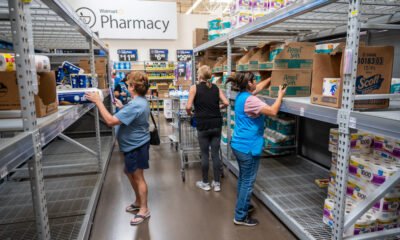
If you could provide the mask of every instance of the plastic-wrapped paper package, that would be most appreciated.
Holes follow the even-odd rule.
[[[104,100],[103,92],[100,90],[96,88],[89,88],[87,89],[83,89],[63,90],[57,90],[58,100],[60,105],[65,105],[82,104],[89,103],[91,102],[86,99],[85,94],[89,92],[93,92],[98,93],[102,101]]]
[[[236,29],[248,24],[252,22],[253,20],[253,15],[251,11],[249,10],[245,10],[247,11],[241,11],[237,12],[234,16],[233,15],[231,20],[232,24],[232,29]]]
[[[209,21],[208,22],[208,36],[209,40],[213,40],[219,37],[220,37],[221,33],[221,19],[219,18],[215,18],[217,19],[213,19]]]
[[[35,55],[35,61],[36,71],[39,72],[49,72],[51,71],[50,60],[47,56],[39,55]]]
[[[224,15],[223,13],[223,16],[221,24],[221,35],[225,35],[229,33],[232,29],[231,16],[229,14],[225,13]]]
[[[67,61],[65,61],[62,63],[62,67],[65,74],[83,74],[84,72],[84,70]]]
[[[361,154],[366,155],[372,153],[373,136],[370,134],[360,131],[359,132],[351,134],[351,150],[352,154]],[[330,152],[337,153],[338,149],[338,144],[339,134],[338,129],[330,129],[329,144],[329,150]]]
[[[327,44],[319,44],[315,46],[316,48],[315,52],[319,54],[328,54],[332,53],[335,48],[340,44],[338,43],[329,43]]]
[[[377,135],[375,135],[374,138],[374,156],[377,158],[400,162],[400,139],[394,139],[389,137],[385,137]]]
[[[360,219],[356,221],[356,223],[347,230],[344,234],[346,236],[350,236],[364,234],[372,232],[375,232],[377,228],[377,219],[369,212],[365,213]],[[345,213],[346,215],[350,213],[351,211],[346,209]]]
[[[340,84],[341,79],[339,78],[323,78],[323,82],[322,93],[323,96],[335,96],[337,90]]]
[[[16,70],[15,59],[13,54],[5,53],[1,53],[0,56],[0,71],[14,71]]]
[[[398,224],[397,219],[398,221],[398,217],[393,217],[395,218],[391,218],[377,219],[377,231],[389,230],[390,229],[396,228]]]

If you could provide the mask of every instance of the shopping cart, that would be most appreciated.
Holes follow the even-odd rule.
[[[189,164],[201,162],[201,158],[200,149],[198,141],[197,131],[192,117],[188,116],[186,112],[182,111],[174,113],[178,122],[178,146],[180,154],[181,169],[181,173],[182,181],[186,181],[186,175],[185,171],[189,165]],[[221,177],[224,177],[223,165],[222,164],[222,152],[220,149],[219,155],[220,153],[221,165]]]

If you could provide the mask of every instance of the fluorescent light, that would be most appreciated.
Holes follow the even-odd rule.
[[[190,7],[186,13],[186,15],[190,14],[196,7],[197,9],[197,6],[203,1],[201,0],[196,0],[196,2]]]

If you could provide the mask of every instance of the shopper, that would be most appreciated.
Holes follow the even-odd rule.
[[[278,97],[271,107],[255,96],[259,92],[270,84],[270,79],[261,82],[257,85],[254,80],[254,74],[250,73],[237,73],[234,77],[230,77],[227,82],[232,82],[240,91],[235,100],[235,126],[233,136],[231,142],[231,148],[237,160],[239,167],[238,189],[236,206],[235,211],[234,223],[238,225],[253,226],[257,225],[258,221],[249,217],[248,213],[255,208],[250,205],[250,201],[259,165],[260,157],[264,143],[264,115],[273,116],[277,115],[282,102],[285,91],[284,87],[280,86]]]
[[[202,165],[202,180],[197,182],[196,181],[196,186],[204,190],[209,191],[213,187],[215,192],[221,191],[220,182],[222,165],[219,153],[222,127],[222,118],[220,108],[226,107],[229,103],[227,99],[218,87],[210,82],[211,76],[211,71],[209,66],[201,66],[198,71],[198,84],[191,87],[190,89],[188,102],[186,108],[188,114],[191,115],[192,111],[192,107],[194,103],[196,125],[198,132],[198,139],[201,151]],[[211,156],[213,163],[213,171],[214,179],[210,187],[208,172],[209,172],[209,153],[211,147]]]
[[[114,96],[121,101],[123,105],[127,104],[131,99],[131,94],[129,93],[127,81],[129,74],[127,74],[120,82],[116,84],[114,92]]]
[[[117,138],[119,143],[120,149],[123,153],[125,158],[125,172],[131,184],[137,200],[126,208],[126,212],[133,212],[138,211],[131,221],[131,225],[136,225],[142,222],[151,215],[147,205],[148,189],[144,176],[144,169],[149,169],[149,144],[150,138],[148,121],[150,112],[149,104],[145,97],[149,87],[147,76],[140,72],[133,72],[128,77],[127,82],[129,91],[133,99],[123,107],[119,100],[117,106],[122,109],[113,116],[107,110],[97,94],[90,93],[86,94],[87,99],[95,103],[108,126],[117,126]]]

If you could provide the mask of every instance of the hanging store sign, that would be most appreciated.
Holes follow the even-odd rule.
[[[150,61],[168,61],[168,50],[166,49],[150,49]]]
[[[70,5],[74,8],[81,20],[87,24],[94,32],[98,32],[100,38],[107,39],[177,39],[177,11],[175,2],[132,1],[120,0],[107,1],[89,0],[67,0]]]
[[[119,56],[119,61],[137,61],[138,59],[138,53],[137,49],[119,49],[118,51],[117,49],[118,58]]]
[[[177,50],[177,61],[180,62],[184,62],[191,61],[193,53],[193,50]]]

